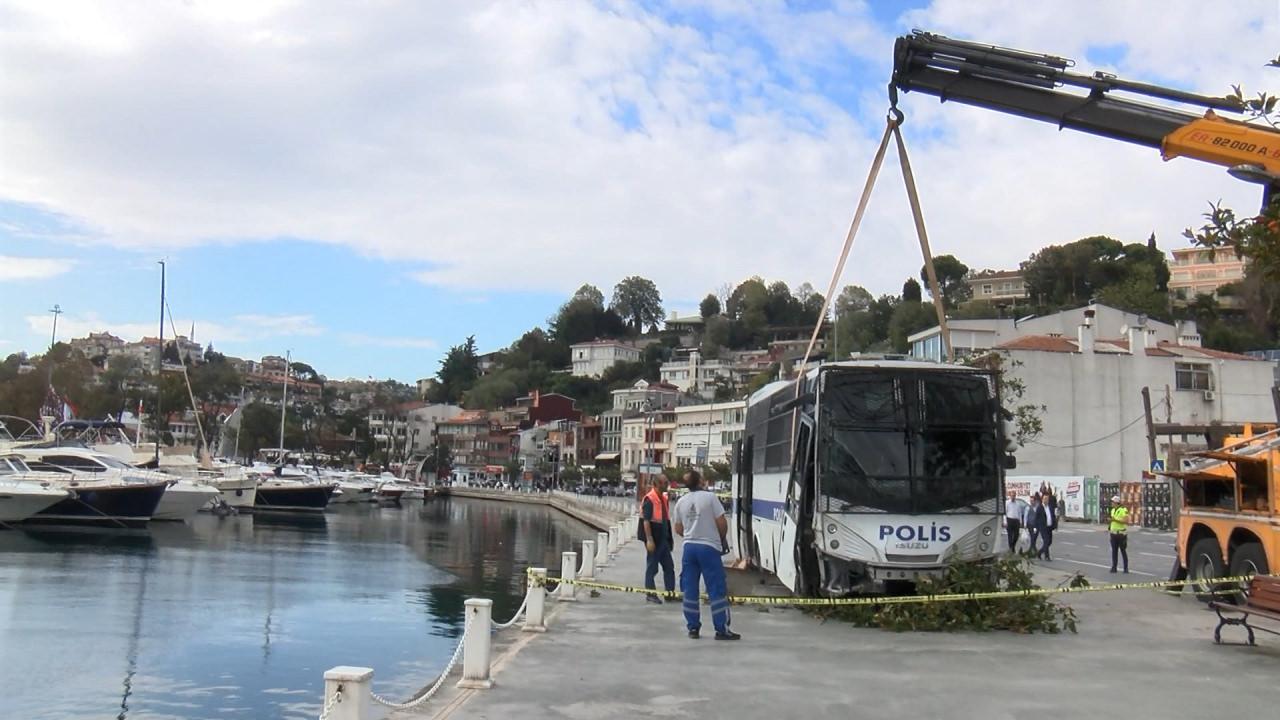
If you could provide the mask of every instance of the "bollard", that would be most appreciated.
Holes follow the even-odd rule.
[[[596,550],[597,554],[595,564],[597,568],[603,568],[608,566],[608,550],[609,534],[605,532],[597,532]]]
[[[531,581],[527,593],[526,613],[522,630],[528,632],[546,632],[545,617],[545,585],[547,577],[547,568],[532,568],[530,576]]]
[[[326,718],[330,720],[368,720],[372,718],[371,694],[371,684],[374,671],[370,668],[346,666],[337,666],[324,673],[324,706],[329,708]],[[341,698],[329,706],[340,686],[342,690]]]
[[[570,551],[562,552],[562,557],[561,580],[574,580],[577,564],[577,556],[576,552]],[[557,599],[562,602],[573,602],[577,600],[575,594],[576,586],[565,583],[561,583],[557,589]]]
[[[489,676],[492,623],[492,599],[470,598],[464,602],[466,616],[469,627],[463,639],[463,678],[457,683],[457,687],[467,689],[488,689],[493,687],[493,682]]]
[[[578,576],[586,580],[594,580],[594,571],[596,551],[595,548],[596,540],[584,540],[582,543],[582,566]]]
[[[615,524],[609,527],[609,553],[611,557],[617,554],[620,543],[620,530],[619,525]]]

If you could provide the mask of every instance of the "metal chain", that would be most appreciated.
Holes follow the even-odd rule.
[[[343,691],[343,687],[340,683],[336,689],[334,695],[328,700],[319,716],[319,720],[326,720],[334,707],[341,702]]]
[[[411,709],[423,703],[437,692],[453,669],[462,655],[465,644],[466,638],[470,631],[472,623],[472,616],[468,614],[461,637],[451,659],[434,684],[421,695],[403,703],[395,703],[375,693],[371,693],[372,700],[382,706],[397,710]]]
[[[495,630],[503,630],[511,627],[523,616],[527,609],[528,599],[528,593],[526,592],[525,598],[521,605],[510,620],[504,623],[494,623],[493,626]]]

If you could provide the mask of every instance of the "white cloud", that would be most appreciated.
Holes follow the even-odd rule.
[[[352,11],[339,3],[128,4],[106,11],[89,2],[55,11],[36,1],[11,8],[0,37],[0,157],[0,198],[39,205],[78,219],[116,246],[190,244],[215,239],[302,237],[403,261],[420,280],[463,288],[524,287],[569,291],[585,280],[607,289],[621,276],[640,273],[656,280],[669,301],[695,299],[723,282],[757,274],[824,287],[867,169],[882,110],[893,41],[857,2],[816,13],[785,13],[781,3],[710,3],[713,29],[674,24],[629,3],[382,3]],[[1101,232],[1136,241],[1154,230],[1168,247],[1212,198],[1253,207],[1258,194],[1216,168],[1182,160],[1163,166],[1157,152],[909,95],[907,133],[935,248],[978,266],[1010,266],[1043,245]],[[1088,69],[1090,47],[1128,44],[1117,72],[1218,93],[1236,80],[1258,88],[1278,30],[1274,2],[1233,3],[1229,11],[1204,12],[1203,3],[1084,2],[1071,6],[940,0],[904,20],[955,35],[1076,57]],[[893,292],[920,264],[898,178],[887,173],[863,228],[845,280]],[[845,109],[819,93],[819,75],[840,72],[851,59],[872,64],[876,78],[846,93],[863,101]],[[617,115],[639,119],[636,128],[620,127]]]
[[[6,282],[28,280],[42,280],[58,276],[70,271],[74,264],[73,260],[58,258],[43,258],[0,255],[0,282]]]
[[[311,315],[272,316],[268,315],[238,315],[229,323],[187,318],[174,318],[172,325],[166,323],[165,336],[172,337],[172,327],[176,326],[179,333],[186,334],[194,327],[197,341],[207,345],[259,343],[282,337],[319,335],[324,332]],[[91,332],[109,332],[128,342],[135,342],[146,336],[155,337],[159,330],[156,322],[136,322],[105,320],[95,313],[79,315],[64,313],[58,319],[57,332],[60,340],[87,336]],[[38,337],[49,337],[53,330],[53,315],[29,315],[24,318],[30,331]]]

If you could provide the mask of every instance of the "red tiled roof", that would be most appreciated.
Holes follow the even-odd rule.
[[[1014,339],[996,346],[997,349],[1021,350],[1070,353],[1077,351],[1076,344],[1067,338],[1043,335],[1031,335]]]

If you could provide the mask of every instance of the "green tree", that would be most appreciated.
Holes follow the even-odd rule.
[[[623,318],[629,321],[636,333],[643,332],[644,328],[656,326],[664,315],[660,291],[653,282],[640,276],[629,276],[620,281],[615,287],[611,307]]]
[[[466,391],[472,387],[479,375],[479,367],[474,336],[469,336],[463,344],[452,346],[440,363],[441,367],[437,372],[438,387],[436,401],[455,403],[461,399]]]
[[[699,306],[700,314],[701,318],[705,321],[714,316],[719,315],[721,311],[721,307],[719,299],[713,294],[708,294],[701,302]]]
[[[835,312],[839,315],[846,315],[853,312],[869,310],[875,300],[873,295],[863,287],[855,285],[848,285],[843,288],[837,297],[834,304]]]
[[[1253,331],[1274,340],[1280,339],[1280,198],[1275,198],[1257,216],[1240,220],[1232,209],[1222,207],[1220,203],[1211,204],[1209,211],[1204,214],[1205,222],[1199,229],[1188,229],[1183,233],[1192,243],[1210,249],[1213,253],[1229,250],[1248,260],[1246,276],[1239,289],[1246,307],[1252,310]]]
[[[905,303],[917,303],[921,302],[922,296],[921,285],[913,278],[908,278],[905,282],[902,289],[902,301]]]
[[[1080,305],[1087,302],[1108,285],[1120,279],[1123,273],[1124,244],[1107,236],[1091,236],[1062,246],[1050,245],[1033,254],[1022,266],[1029,293],[1039,302],[1052,306]]]
[[[971,294],[971,287],[964,281],[970,271],[969,267],[950,254],[933,257],[935,271],[945,307],[949,309],[957,306],[970,298]],[[928,281],[926,268],[922,266],[919,279],[927,286]]]
[[[1104,304],[1130,312],[1144,314],[1157,319],[1170,320],[1169,301],[1167,290],[1160,287],[1155,270],[1148,264],[1136,264],[1129,269],[1125,278],[1102,289],[1098,298]]]
[[[572,296],[571,301],[583,301],[588,303],[599,310],[605,310],[604,295],[596,286],[589,284],[583,284]]]
[[[919,301],[914,302],[904,301],[895,308],[889,323],[889,339],[895,352],[904,353],[909,350],[910,346],[907,339],[909,335],[937,324],[937,316],[933,306]]]

